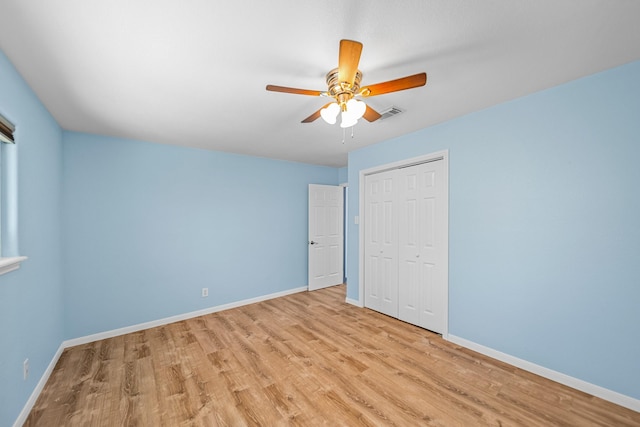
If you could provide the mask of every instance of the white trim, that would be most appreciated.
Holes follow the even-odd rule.
[[[47,382],[63,352],[65,347],[61,344],[60,346],[46,369],[40,379],[13,425],[13,427],[19,427],[23,425]]]
[[[364,308],[364,307],[360,300],[352,299],[347,297],[345,301],[347,303],[355,306],[360,308]]]
[[[25,256],[19,256],[17,257],[4,257],[0,258],[0,276],[14,270],[19,269],[22,262],[29,258]]]
[[[447,232],[445,236],[444,243],[446,256],[446,264],[444,270],[445,279],[447,288],[444,307],[444,322],[442,334],[443,338],[448,336],[449,278],[449,251],[448,247],[449,235],[449,167],[448,169],[449,161],[448,150],[440,151],[402,160],[365,169],[359,170],[359,209],[358,213],[359,219],[359,251],[358,255],[359,283],[359,289],[358,302],[357,306],[364,307],[364,234],[362,225],[366,219],[363,214],[364,210],[365,176],[384,171],[406,167],[431,161],[441,159],[444,161],[444,169],[443,173],[445,181],[446,190],[444,195],[447,208],[447,213],[444,219]]]
[[[640,412],[640,400],[631,397],[579,379],[544,367],[499,351],[465,339],[454,335],[449,334],[446,339],[453,343],[525,370],[570,387],[603,399],[635,411]]]
[[[305,286],[284,291],[221,305],[187,313],[121,328],[90,335],[69,340],[64,341],[62,344],[64,348],[80,345],[100,340],[114,337],[176,322],[213,313],[259,302],[301,292],[307,291],[307,287]]]
[[[361,225],[364,217],[363,214],[365,210],[364,202],[364,195],[366,190],[365,185],[365,174],[366,170],[361,170],[359,173],[358,183],[359,191],[358,195],[359,197],[358,203],[359,207],[356,215],[357,219],[356,223],[358,227],[359,235],[358,239],[359,243],[358,254],[358,269],[359,273],[358,276],[359,280],[358,305],[364,307],[364,229]]]

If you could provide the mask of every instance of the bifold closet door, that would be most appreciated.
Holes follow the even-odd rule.
[[[444,160],[437,160],[429,162],[365,176],[364,249],[364,284],[365,306],[396,318],[442,334],[446,326],[447,282],[447,249],[446,245],[447,221],[447,189]]]
[[[372,309],[394,317],[398,317],[398,225],[396,199],[398,193],[396,188],[397,182],[395,178],[396,170],[365,176],[365,247],[364,272],[365,306]]]
[[[443,161],[439,160],[402,169],[398,177],[397,188],[399,192],[398,206],[399,226],[398,240],[399,244],[399,284],[398,289],[399,319],[439,333],[443,332],[446,313],[445,309],[447,288],[446,281],[446,248],[444,244],[446,229],[446,215]]]

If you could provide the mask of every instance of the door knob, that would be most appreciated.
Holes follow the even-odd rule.
[[[419,258],[420,256],[420,254],[416,254],[416,258]]]
[[[309,242],[310,245],[313,245],[318,243],[316,242],[312,240],[312,241]]]

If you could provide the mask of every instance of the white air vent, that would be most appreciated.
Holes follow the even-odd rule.
[[[399,107],[392,106],[383,111],[380,112],[381,116],[379,120],[384,120],[395,116],[404,112]]]

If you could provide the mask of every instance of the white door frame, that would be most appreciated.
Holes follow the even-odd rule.
[[[365,224],[366,218],[364,217],[365,207],[365,176],[385,171],[414,165],[442,159],[444,167],[443,174],[445,182],[444,201],[446,209],[446,213],[444,217],[444,225],[447,230],[444,237],[444,249],[446,256],[444,268],[445,281],[447,290],[445,294],[444,321],[444,326],[442,334],[443,338],[447,339],[448,335],[448,289],[449,285],[448,276],[448,260],[449,256],[448,245],[449,228],[448,221],[449,193],[448,150],[441,151],[406,159],[361,170],[359,173],[359,227],[359,289],[358,306],[364,307],[364,248],[365,244],[364,237]]]

